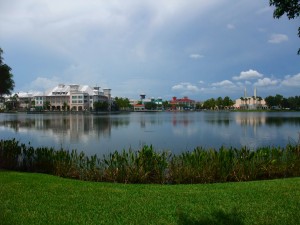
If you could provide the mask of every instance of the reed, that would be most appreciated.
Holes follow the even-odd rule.
[[[78,152],[75,150],[69,151],[62,149],[57,150],[45,147],[35,148],[29,145],[20,144],[18,140],[0,140],[0,168],[4,169],[44,173],[51,174],[63,177],[83,180],[125,183],[147,183],[170,184],[193,183],[205,183],[224,182],[245,181],[292,177],[300,176],[300,146],[298,142],[296,145],[289,144],[285,148],[277,147],[261,147],[254,151],[244,147],[240,149],[222,147],[218,149],[205,149],[199,146],[190,152],[184,152],[177,155],[173,155],[167,151],[155,151],[152,146],[143,146],[140,150],[136,151],[131,149],[113,152],[100,158],[95,155],[91,156],[87,156],[82,152]]]

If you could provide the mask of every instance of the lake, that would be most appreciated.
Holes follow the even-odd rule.
[[[285,146],[289,143],[295,143],[299,142],[300,125],[300,112],[247,112],[203,111],[201,112],[136,112],[104,115],[82,114],[61,114],[57,113],[53,114],[34,114],[18,113],[14,114],[0,113],[0,139],[10,139],[14,138],[22,143],[37,147],[43,146],[73,150],[83,151],[88,155],[96,154],[100,156],[116,150],[128,149],[131,148],[136,150],[143,145],[153,145],[155,150],[169,150],[176,154],[187,150],[191,151],[198,146],[219,148],[220,146],[235,147],[247,146],[252,149],[262,146]]]

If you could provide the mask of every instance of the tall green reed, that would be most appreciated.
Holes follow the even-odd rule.
[[[75,150],[69,151],[62,149],[57,150],[45,147],[35,148],[29,145],[21,144],[13,138],[12,140],[0,140],[0,168],[4,169],[26,171],[53,174],[58,176],[83,180],[129,183],[161,183],[159,184],[202,183],[244,181],[290,177],[300,176],[300,145],[288,145],[284,148],[278,147],[262,147],[254,151],[244,147],[239,149],[222,147],[218,149],[205,149],[199,146],[190,152],[183,152],[177,155],[173,155],[167,151],[155,151],[152,146],[145,145],[137,151],[131,149],[113,152],[100,158],[95,155],[91,156],[87,156],[82,152],[78,152]]]

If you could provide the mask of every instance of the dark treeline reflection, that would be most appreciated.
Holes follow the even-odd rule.
[[[285,124],[289,124],[298,125],[296,126],[300,125],[300,117],[267,117],[266,120],[266,124],[270,125],[281,126]]]
[[[205,122],[210,123],[208,124],[221,125],[225,125],[226,127],[229,126],[233,119],[231,116],[232,115],[228,112],[209,112],[204,114]]]

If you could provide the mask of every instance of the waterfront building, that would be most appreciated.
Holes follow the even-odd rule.
[[[35,102],[37,107],[42,106],[49,103],[50,110],[65,111],[69,110],[74,111],[81,111],[94,110],[94,102],[102,102],[106,101],[110,103],[111,99],[111,89],[105,89],[101,92],[100,87],[91,87],[87,85],[82,85],[74,84],[68,85],[60,84],[51,90],[47,92],[44,96],[35,96]]]
[[[108,102],[110,107],[112,102],[111,93],[111,89],[105,89],[101,90],[100,87],[92,87],[85,85],[72,84],[70,85],[60,84],[48,91],[43,93],[38,92],[34,93],[17,93],[10,96],[5,96],[5,101],[10,101],[16,96],[19,108],[28,109],[34,109],[36,110],[47,109],[51,111],[81,111],[94,110],[94,102]]]
[[[257,96],[257,90],[258,89],[254,88],[254,95],[252,96],[247,96],[247,91],[245,87],[244,93],[244,97],[238,98],[240,99],[236,99],[234,106],[234,108],[238,109],[249,110],[263,109],[267,109],[268,108],[264,99],[259,96]]]
[[[130,103],[133,107],[134,111],[144,111],[145,109],[145,104],[150,103],[155,103],[157,107],[155,108],[158,110],[162,110],[162,101],[163,101],[161,97],[155,98],[154,97],[150,98],[146,98],[146,94],[142,93],[141,95],[140,93],[140,99],[138,100],[130,100]]]
[[[185,110],[190,109],[188,110],[195,109],[196,103],[196,101],[194,100],[189,99],[187,96],[182,97],[184,98],[178,99],[177,97],[173,97],[171,101],[169,102],[171,106],[171,109],[174,110]]]

